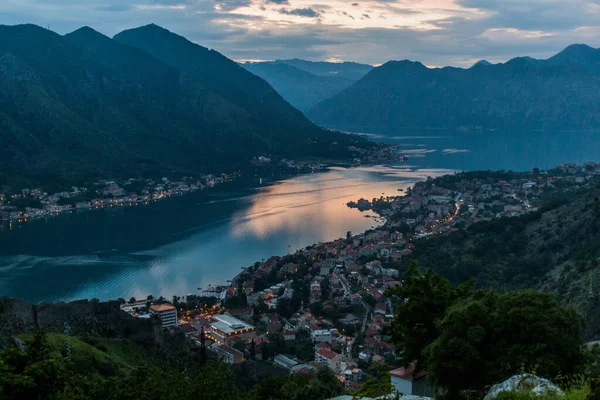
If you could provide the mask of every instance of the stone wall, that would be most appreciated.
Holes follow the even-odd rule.
[[[0,297],[0,335],[13,335],[33,330],[39,327],[51,332],[63,332],[65,322],[69,323],[73,335],[85,334],[104,337],[128,338],[139,343],[154,344],[160,342],[160,329],[154,329],[159,322],[157,319],[137,319],[122,311],[118,301],[101,302],[93,300],[81,300],[68,303],[43,303],[35,305],[22,300],[5,297]]]

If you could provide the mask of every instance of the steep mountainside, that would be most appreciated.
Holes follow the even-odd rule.
[[[354,143],[357,139],[319,129],[285,101],[265,82],[214,51],[209,51],[155,26],[143,28],[141,32],[153,32],[163,38],[176,38],[173,42],[156,40],[155,44],[163,53],[182,56],[175,63],[164,62],[138,48],[108,38],[86,27],[64,37],[35,25],[16,26],[0,26],[0,185],[14,188],[39,186],[49,189],[63,189],[65,185],[85,182],[93,179],[144,176],[184,175],[228,170],[244,166],[255,155],[265,153],[296,158],[348,156],[348,143]]]
[[[502,290],[530,288],[556,293],[561,302],[572,306],[582,313],[587,322],[586,335],[589,339],[598,339],[600,335],[600,273],[600,187],[585,192],[574,193],[554,204],[548,204],[536,212],[521,217],[496,219],[488,222],[481,222],[449,234],[416,241],[412,257],[420,267],[430,267],[454,282],[462,282],[474,277],[479,287],[495,287]]]
[[[314,75],[308,72],[286,64],[274,62],[259,62],[255,63],[246,63],[242,64],[243,67],[254,74],[264,79],[285,99],[293,106],[302,111],[306,111],[324,99],[332,97],[351,85],[354,81],[335,76],[328,76]]]
[[[470,69],[449,68],[431,69],[418,62],[402,61],[391,61],[373,70],[362,79],[333,98],[325,100],[311,109],[307,114],[314,122],[327,126],[353,130],[389,131],[402,128],[475,128],[498,129],[518,128],[527,129],[600,129],[600,50],[581,45],[573,45],[548,60],[537,60],[527,57],[516,58],[504,64],[494,64],[478,63]]]

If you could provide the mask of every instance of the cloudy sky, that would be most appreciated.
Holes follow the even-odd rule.
[[[378,64],[394,59],[418,60],[430,66],[467,66],[480,59],[498,62],[520,55],[546,58],[572,43],[584,43],[600,48],[600,0],[308,0],[0,0],[0,24],[37,23],[63,34],[85,25],[111,36],[124,29],[152,23],[160,25],[207,47],[215,49],[235,60],[267,60],[298,57],[313,60],[347,60]]]

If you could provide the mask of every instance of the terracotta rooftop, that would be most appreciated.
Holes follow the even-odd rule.
[[[173,305],[167,303],[165,304],[153,305],[149,308],[153,311],[158,312],[163,312],[168,311],[175,310],[175,308]]]
[[[405,368],[403,367],[390,371],[390,374],[394,376],[400,377],[400,378],[412,381],[420,379],[426,376],[426,371],[420,371],[415,374],[415,367],[412,363],[409,367]]]

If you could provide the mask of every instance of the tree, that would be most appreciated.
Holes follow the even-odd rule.
[[[389,394],[392,390],[391,381],[389,371],[393,369],[391,366],[375,362],[370,366],[368,371],[369,375],[366,382],[357,393],[357,397],[362,398],[362,397],[375,398]]]
[[[255,339],[252,339],[249,351],[249,357],[251,360],[255,360],[256,352],[256,346],[254,340]]]
[[[397,345],[399,355],[402,355],[404,365],[407,366],[416,360],[416,370],[421,370],[424,366],[424,351],[426,347],[439,337],[437,325],[444,317],[447,309],[458,300],[466,298],[472,291],[473,283],[470,281],[458,287],[453,287],[449,281],[429,270],[422,274],[417,268],[415,263],[411,262],[409,270],[405,278],[405,284],[387,291],[387,297],[397,296],[403,301],[397,308],[395,316],[390,329],[391,342]]]
[[[464,390],[482,391],[490,385],[501,381],[522,370],[535,370],[538,375],[551,379],[559,375],[568,376],[582,372],[587,359],[583,344],[583,320],[575,311],[559,307],[551,295],[533,291],[522,291],[499,294],[489,291],[479,291],[470,298],[462,300],[453,306],[439,325],[440,336],[427,349],[427,369],[434,382],[456,397]]]
[[[278,314],[285,318],[290,318],[297,309],[293,307],[291,300],[287,298],[280,298],[278,302],[277,303],[276,310],[277,314]]]

